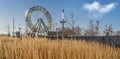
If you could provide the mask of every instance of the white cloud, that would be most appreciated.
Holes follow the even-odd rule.
[[[106,5],[101,8],[100,8],[99,12],[103,14],[109,12],[113,9],[114,9],[116,4],[115,3],[111,3],[111,4]]]
[[[100,5],[100,3],[95,1],[91,4],[87,4],[89,3],[83,5],[83,7],[84,9],[90,11],[88,12],[92,12],[96,11],[100,13],[101,14],[107,13],[111,11],[111,10],[115,8],[116,3],[112,3],[104,5]]]
[[[100,6],[98,2],[95,2],[91,4],[85,4],[84,3],[83,8],[91,12],[92,11],[97,10],[101,7]]]

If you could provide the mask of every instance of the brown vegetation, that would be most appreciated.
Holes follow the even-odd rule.
[[[119,59],[120,57],[120,48],[117,48],[108,46],[100,45],[99,43],[93,42],[80,41],[72,40],[51,40],[44,38],[24,38],[21,40],[17,38],[4,37],[0,37],[0,59]]]

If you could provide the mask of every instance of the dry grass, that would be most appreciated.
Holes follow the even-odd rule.
[[[36,38],[35,39],[31,38],[24,38],[21,40],[17,38],[4,37],[0,37],[0,59],[120,59],[120,48],[117,48],[108,46],[100,45],[99,43],[93,42],[80,41],[72,40],[51,40],[44,38],[38,38],[40,39]]]

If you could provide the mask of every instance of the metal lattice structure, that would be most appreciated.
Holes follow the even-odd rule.
[[[51,27],[52,25],[52,18],[50,14],[47,10],[48,9],[43,8],[45,7],[39,6],[33,6],[33,7],[27,10],[25,15],[26,25],[27,29],[27,33],[35,33],[33,34],[38,33],[40,33],[43,32],[41,33],[46,32],[47,33]],[[36,24],[33,24],[31,20],[32,11],[33,13],[35,11],[39,11],[43,13],[46,17],[47,23],[45,24],[44,22],[41,18],[37,20],[39,21],[36,22]]]

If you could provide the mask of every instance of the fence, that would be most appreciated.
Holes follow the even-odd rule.
[[[92,41],[96,41],[102,44],[106,44],[111,46],[120,47],[120,36],[67,36],[64,38],[69,39],[81,40]],[[59,39],[63,38],[60,36],[59,37],[55,36],[51,36],[48,38],[54,39],[58,38]]]

